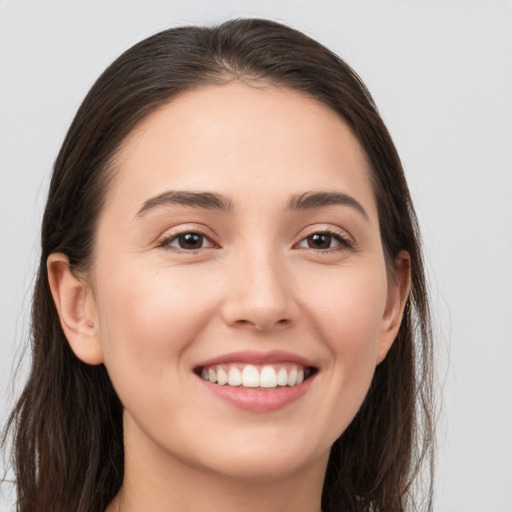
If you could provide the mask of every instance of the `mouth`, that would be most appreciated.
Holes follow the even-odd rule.
[[[193,370],[206,390],[231,405],[247,411],[261,413],[275,411],[297,401],[308,392],[316,376],[319,372],[319,368],[310,360],[293,353],[279,350],[273,350],[268,352],[248,351],[233,352],[199,363]]]
[[[232,363],[203,365],[195,368],[194,371],[202,380],[221,386],[225,386],[244,389],[269,391],[286,388],[292,388],[300,385],[305,381],[311,378],[317,371],[315,367],[292,362],[285,362],[262,364],[249,364],[241,362],[230,362]]]

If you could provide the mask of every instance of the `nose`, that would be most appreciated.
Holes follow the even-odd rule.
[[[299,315],[299,309],[293,293],[293,281],[290,271],[279,257],[271,251],[266,251],[262,254],[247,254],[241,255],[237,262],[228,270],[227,289],[226,297],[222,306],[222,316],[225,323],[233,327],[251,329],[258,331],[265,331],[285,328],[295,323]]]

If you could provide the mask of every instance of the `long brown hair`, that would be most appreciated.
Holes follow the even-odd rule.
[[[412,282],[410,296],[396,341],[383,362],[376,369],[371,388],[354,420],[332,447],[322,498],[324,512],[399,512],[413,508],[432,509],[433,418],[432,339],[428,297],[420,247],[419,230],[398,153],[367,89],[351,68],[332,52],[302,33],[272,21],[257,19],[238,19],[213,27],[186,27],[170,29],[149,37],[126,51],[100,76],[79,108],[55,163],[42,225],[42,251],[33,300],[31,333],[32,365],[28,382],[9,420],[4,437],[4,447],[9,433],[13,440],[12,464],[16,475],[18,512],[51,511],[96,512],[104,510],[122,486],[124,467],[122,407],[103,365],[89,366],[74,356],[62,331],[49,288],[46,261],[51,252],[64,252],[73,269],[87,270],[93,256],[96,227],[109,184],[116,171],[115,158],[120,145],[137,123],[181,92],[207,84],[221,84],[233,80],[261,80],[268,83],[297,90],[326,104],[346,121],[366,152],[378,209],[382,242],[389,273],[393,272],[397,254],[405,249],[411,256]],[[429,480],[420,500],[414,500],[413,484],[423,466]]]

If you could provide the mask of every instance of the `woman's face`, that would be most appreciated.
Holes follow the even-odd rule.
[[[397,332],[401,311],[398,286],[388,281],[380,237],[376,205],[362,149],[344,122],[324,105],[293,91],[261,84],[250,86],[236,82],[223,86],[209,86],[180,95],[141,123],[126,140],[117,159],[119,171],[108,193],[98,227],[93,266],[90,274],[92,323],[96,328],[99,353],[125,408],[125,439],[128,457],[150,460],[152,465],[178,464],[234,477],[251,478],[277,477],[315,465],[325,466],[331,445],[353,419],[365,396],[377,364],[382,360]]]

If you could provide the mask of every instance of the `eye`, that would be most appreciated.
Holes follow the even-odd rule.
[[[321,251],[332,249],[352,248],[352,244],[346,237],[339,233],[328,230],[327,229],[326,231],[314,233],[302,240],[297,247],[313,249]]]
[[[166,238],[159,243],[159,247],[170,247],[179,251],[187,251],[193,252],[201,249],[214,247],[215,243],[210,240],[207,236],[199,232],[189,231],[191,232],[185,232],[172,235]]]

